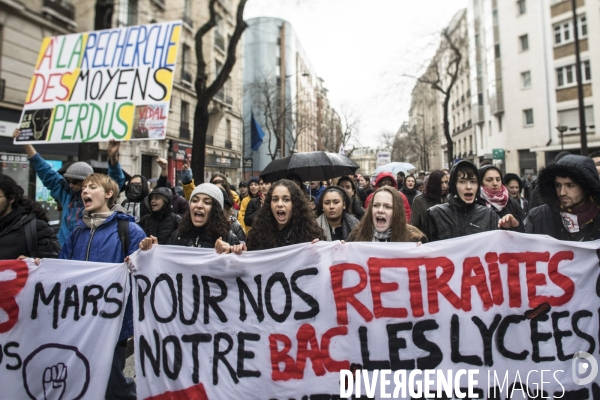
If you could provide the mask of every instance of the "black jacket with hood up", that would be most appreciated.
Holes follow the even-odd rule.
[[[480,192],[481,182],[479,177],[477,168],[471,162],[463,160],[454,165],[451,172],[449,183],[449,188],[448,203],[439,204],[427,210],[427,214],[426,225],[424,231],[430,241],[444,240],[498,229],[498,222],[500,218],[496,212],[491,209],[479,204]],[[457,187],[456,189],[458,170],[459,168],[463,169],[467,168],[472,170],[473,176],[477,178],[479,185],[475,194],[476,197],[473,203],[467,204],[458,196]]]
[[[172,233],[178,229],[181,218],[180,216],[172,212],[172,201],[173,197],[170,189],[166,187],[158,187],[144,200],[149,202],[149,199],[154,195],[160,196],[164,199],[165,203],[162,209],[157,212],[152,212],[141,218],[139,224],[148,237],[153,236],[157,237],[158,243],[161,244],[167,244]]]
[[[0,219],[0,260],[4,260],[15,259],[22,255],[30,257],[45,258],[56,258],[60,252],[61,248],[53,229],[44,220],[36,218],[35,213],[26,209],[26,208],[18,204],[13,211]],[[37,245],[36,254],[29,254],[26,238],[25,229],[25,225],[35,219],[35,227],[37,234]]]
[[[563,224],[559,202],[555,187],[555,177],[568,177],[588,192],[587,196],[592,198],[596,205],[600,205],[600,181],[596,167],[592,159],[577,155],[566,155],[555,163],[541,170],[537,180],[537,187],[543,204],[535,208],[531,209],[525,221],[525,233],[545,234],[560,240],[581,241],[592,241],[600,238],[600,217],[596,218],[584,231],[574,234],[569,233]]]

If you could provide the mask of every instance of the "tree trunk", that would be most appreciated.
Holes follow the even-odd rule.
[[[192,153],[193,166],[192,170],[194,174],[194,179],[196,186],[204,182],[204,168],[206,157],[206,140],[208,131],[209,117],[208,105],[202,105],[198,104],[195,109],[194,118],[194,135]],[[202,166],[202,168],[198,168],[198,166]]]
[[[449,109],[450,93],[449,89],[445,96],[443,106],[443,125],[444,133],[447,143],[447,156],[448,168],[452,167],[454,159],[453,148],[453,143],[449,127]]]

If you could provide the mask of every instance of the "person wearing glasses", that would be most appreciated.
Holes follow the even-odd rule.
[[[82,161],[73,163],[62,176],[49,165],[31,144],[24,144],[23,147],[29,159],[30,164],[35,170],[43,185],[50,190],[52,196],[63,205],[58,239],[62,247],[66,240],[77,225],[78,221],[82,218],[84,207],[81,197],[82,185],[84,180],[95,171],[88,163]],[[109,176],[121,187],[124,185],[125,177],[118,160],[119,142],[112,140],[108,143],[107,150],[109,158],[108,167]],[[13,133],[13,138],[20,136],[20,130],[16,129]]]

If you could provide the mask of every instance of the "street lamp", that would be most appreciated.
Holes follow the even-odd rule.
[[[564,132],[568,130],[568,127],[563,125],[560,125],[555,128],[560,132],[561,146],[561,150],[564,150]]]

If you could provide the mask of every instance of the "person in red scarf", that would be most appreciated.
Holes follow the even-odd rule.
[[[560,240],[579,241],[591,241],[600,239],[600,184],[600,180],[593,160],[584,156],[574,155],[566,155],[555,163],[541,170],[538,177],[538,183],[539,191],[543,204],[535,208],[531,209],[525,221],[525,233],[545,234]]]
[[[479,175],[482,183],[481,192],[480,203],[494,210],[500,218],[511,213],[519,222],[519,229],[516,231],[523,231],[523,222],[525,218],[523,210],[518,201],[510,196],[508,190],[504,185],[501,171],[496,167],[492,165],[487,165],[479,168]]]

